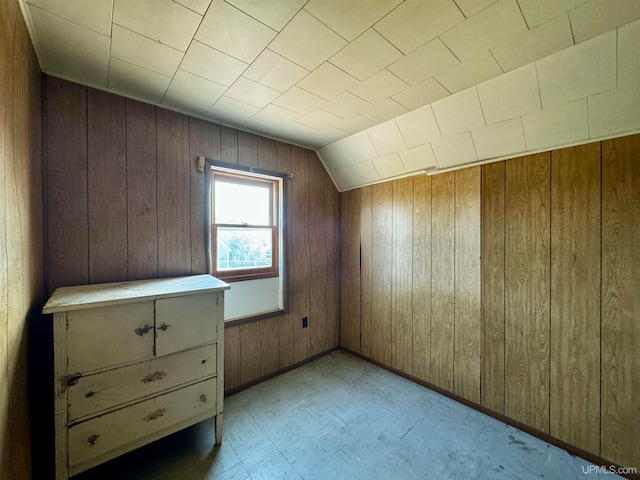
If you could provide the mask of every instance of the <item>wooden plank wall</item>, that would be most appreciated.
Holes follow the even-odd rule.
[[[45,118],[47,291],[66,285],[206,273],[205,228],[205,177],[195,169],[198,154],[232,163],[293,174],[293,179],[288,181],[289,194],[286,215],[289,313],[285,315],[227,328],[225,332],[225,389],[235,388],[336,346],[338,342],[340,291],[339,286],[340,196],[314,152],[54,78],[46,77],[46,114]],[[302,316],[309,316],[309,328],[302,329]]]
[[[44,300],[43,275],[43,225],[41,91],[41,74],[17,0],[0,0],[0,330],[0,479],[25,480],[38,477],[32,469],[32,446],[39,440],[30,438],[30,421],[44,420],[40,410],[30,414],[31,394],[43,394],[42,389],[28,387],[27,378],[31,381],[40,376],[27,371],[38,343],[34,329],[42,323],[39,313]],[[46,436],[47,430],[43,424],[41,431]],[[45,403],[44,412],[45,419],[48,412]]]
[[[396,181],[343,193],[343,215],[343,229],[351,232],[348,249],[343,236],[343,300],[357,290],[360,301],[360,319],[354,309],[342,309],[342,330],[350,331],[349,342],[341,344],[361,354],[543,432],[580,449],[624,466],[640,465],[640,355],[640,274],[638,268],[640,253],[640,134],[436,175]],[[361,254],[361,274],[352,272]],[[410,312],[412,319],[411,330],[404,318]],[[397,349],[412,349],[410,358]],[[413,298],[409,310],[406,296]],[[404,268],[411,270],[410,280]]]

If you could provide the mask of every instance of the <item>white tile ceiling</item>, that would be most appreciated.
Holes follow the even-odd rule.
[[[253,0],[20,0],[43,72],[316,150],[340,191],[425,170],[434,171],[640,131],[640,0]]]

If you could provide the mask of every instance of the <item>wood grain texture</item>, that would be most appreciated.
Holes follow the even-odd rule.
[[[640,405],[638,399],[640,395],[640,321],[640,296],[640,274],[638,270],[638,259],[640,255],[638,236],[640,229],[640,135],[626,137],[602,142],[602,284],[601,432],[601,455],[621,465],[630,466],[640,465]]]
[[[237,164],[239,163],[238,148],[238,131],[232,128],[224,126],[220,126],[220,160],[224,162]]]
[[[191,272],[190,184],[189,155],[188,118],[181,114],[158,108],[156,112],[157,132],[157,197],[158,219],[158,274],[162,277],[185,275]]]
[[[128,243],[127,228],[127,170],[126,147],[126,123],[125,98],[93,89],[87,91],[87,105],[88,127],[87,135],[88,159],[88,216],[89,238],[89,283],[103,283],[117,281],[128,276],[127,248]]]
[[[47,119],[45,126],[46,161],[45,200],[46,209],[45,228],[47,235],[47,290],[50,295],[58,286],[88,283],[89,273],[87,205],[87,120],[86,87],[47,76],[45,104]]]
[[[191,232],[191,274],[201,274],[207,272],[207,234],[208,226],[206,222],[206,201],[202,200],[206,198],[205,172],[199,172],[197,168],[198,156],[203,154],[206,158],[215,159],[220,159],[220,127],[212,123],[189,117],[189,150],[190,192],[191,197],[190,204],[191,218],[190,216]]]
[[[302,328],[301,318],[309,315],[309,300],[311,260],[309,245],[309,169],[307,151],[299,147],[291,146],[291,170],[293,177],[291,184],[291,194],[289,199],[291,206],[292,222],[295,226],[292,237],[293,259],[295,272],[293,289],[292,312],[297,320],[297,324],[294,330],[295,344],[294,348],[295,354],[295,361],[298,362],[308,357],[310,352],[309,328]]]
[[[261,376],[261,343],[260,326],[261,322],[244,323],[239,326],[240,344],[240,384],[244,384]]]
[[[430,345],[431,323],[431,218],[431,176],[419,176],[414,178],[413,201],[413,244],[412,248],[413,282],[413,346],[413,375],[425,381],[430,381]]]
[[[274,140],[263,137],[257,137],[257,166],[261,169],[276,172],[277,171],[277,148],[278,142]]]
[[[341,332],[340,339],[341,345],[353,351],[360,352],[360,228],[360,190],[354,190],[349,192],[344,203],[345,210],[343,214],[343,233],[346,237],[346,247],[343,251],[342,264],[342,278],[343,292],[348,291],[342,298],[344,306],[341,318]]]
[[[374,335],[370,338],[371,358],[387,365],[391,365],[392,357],[391,341],[392,329],[391,318],[392,308],[390,291],[392,287],[391,283],[392,257],[390,253],[393,245],[393,239],[391,230],[393,206],[393,188],[391,183],[383,183],[372,186],[372,226],[373,230],[371,266],[372,270],[371,291],[371,331]]]
[[[340,237],[341,233],[340,224],[340,195],[329,175],[324,175],[324,187],[325,198],[324,205],[325,217],[332,221],[326,221],[324,233],[328,255],[327,264],[326,319],[325,351],[339,344],[339,331],[340,309]]]
[[[482,326],[481,315],[481,167],[474,167],[455,171],[455,311],[454,366],[454,393],[475,403],[480,403],[481,343]]]
[[[392,367],[413,375],[413,272],[412,268],[413,238],[413,196],[414,182],[412,177],[393,182],[392,239],[392,288],[391,292],[392,310]]]
[[[296,227],[294,223],[295,220],[292,213],[291,191],[292,183],[291,179],[285,179],[284,186],[287,193],[287,200],[284,206],[284,234],[286,241],[284,254],[287,267],[285,280],[286,296],[285,314],[279,317],[280,363],[281,368],[291,365],[295,362],[295,337],[294,333],[295,329],[299,324],[292,310],[293,304],[295,277],[295,261],[293,253],[293,233]],[[291,145],[278,142],[276,152],[276,159],[277,171],[282,172],[291,172]]]
[[[455,173],[447,173],[432,177],[432,262],[431,285],[431,382],[435,385],[453,391],[454,353],[455,277],[454,247],[455,233]]]
[[[238,163],[243,166],[258,168],[258,143],[256,135],[248,132],[239,131],[237,132],[238,154]]]
[[[599,142],[560,150],[552,152],[551,179],[551,264],[550,435],[597,455],[600,449],[600,318],[601,184],[601,160]]]
[[[373,236],[372,195],[372,188],[371,186],[360,189],[361,195],[360,204],[360,246],[361,250],[360,271],[360,321],[361,353],[366,356],[371,357],[371,348],[372,336],[376,334],[372,330],[372,266],[373,254],[372,250]]]
[[[548,153],[529,156],[506,162],[506,204],[505,331],[505,415],[545,432],[549,431],[550,264],[550,156]]]
[[[32,469],[32,459],[42,451],[43,442],[36,438],[30,438],[30,422],[45,421],[50,426],[51,420],[48,403],[29,398],[29,393],[47,395],[48,390],[37,384],[32,386],[27,382],[38,382],[42,376],[37,372],[28,371],[28,356],[44,361],[51,359],[32,350],[38,345],[33,339],[42,336],[32,329],[40,319],[36,313],[41,305],[44,292],[43,223],[43,202],[42,173],[43,163],[41,114],[42,116],[41,75],[17,2],[2,1],[0,5],[0,121],[0,245],[0,363],[0,459],[0,477],[21,480],[36,478],[41,471],[37,463]],[[48,434],[50,429],[44,426],[42,433]],[[30,412],[30,403],[37,410]]]
[[[260,321],[260,359],[261,363],[260,376],[265,376],[278,370],[280,366],[279,355],[280,346],[279,341],[279,317],[265,319]]]
[[[158,270],[157,218],[156,199],[156,134],[155,107],[134,100],[126,99],[127,179],[127,213],[128,225],[127,234],[128,273],[127,278],[131,280],[156,278]]]
[[[325,187],[324,178],[326,171],[314,152],[308,151],[309,178],[313,178],[318,180],[309,183],[308,225],[309,231],[308,239],[310,258],[309,325],[310,354],[314,355],[326,350],[327,321],[328,283],[334,281],[333,277],[328,277],[327,267],[329,260],[329,254],[325,237],[325,233],[327,225],[334,222],[334,218],[326,215],[324,210],[325,194]]]
[[[225,337],[224,344],[224,365],[225,377],[224,381],[225,385],[225,391],[228,391],[239,386],[241,383],[241,354],[240,331],[240,326],[235,326],[231,327],[225,327],[224,332]]]
[[[504,362],[505,336],[504,314],[505,304],[505,162],[498,162],[482,166],[482,223],[481,227],[482,237],[482,338],[481,405],[499,413],[504,414],[504,388],[505,366]]]

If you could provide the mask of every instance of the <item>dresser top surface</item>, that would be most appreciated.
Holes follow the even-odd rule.
[[[164,278],[145,280],[62,287],[58,288],[49,299],[43,308],[43,313],[47,314],[66,311],[86,309],[131,302],[142,300],[151,300],[177,296],[220,291],[229,289],[230,285],[210,275],[196,275],[191,276],[172,278]]]

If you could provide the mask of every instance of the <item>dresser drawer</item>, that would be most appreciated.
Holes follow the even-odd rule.
[[[217,293],[194,295],[157,300],[155,308],[156,332],[156,355],[163,355],[182,350],[189,347],[215,341],[217,337],[217,329],[218,323],[217,314],[218,310],[216,305]]]
[[[68,390],[68,422],[73,423],[76,419],[116,407],[121,404],[144,398],[162,391],[203,378],[215,375],[217,371],[216,360],[217,344],[205,346],[99,373],[80,377]]]
[[[69,468],[102,455],[129,442],[133,442],[187,420],[192,417],[210,411],[212,416],[216,414],[216,379],[214,378],[130,406],[78,424],[68,429],[68,462]]]
[[[68,326],[67,335],[67,353],[68,363],[67,372],[71,374],[127,363],[152,357],[154,352],[154,301],[146,301],[84,310],[67,311],[67,322]]]

